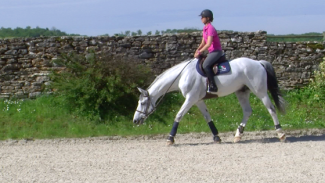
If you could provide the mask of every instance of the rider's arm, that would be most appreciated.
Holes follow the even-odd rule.
[[[213,38],[213,36],[208,36],[207,43],[201,48],[199,47],[198,51],[201,53],[206,50],[211,46]]]
[[[197,56],[198,58],[201,53],[199,53],[199,50],[203,47],[204,47],[206,43],[205,42],[203,37],[202,36],[202,40],[197,50],[195,51],[194,56],[195,57],[197,58]]]
[[[201,43],[196,51],[200,50],[206,43],[205,42],[203,36],[202,39]]]

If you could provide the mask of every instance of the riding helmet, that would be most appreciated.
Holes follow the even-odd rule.
[[[214,20],[213,19],[213,14],[211,10],[207,9],[206,9],[204,10],[203,10],[199,16],[204,17],[209,17],[210,21]]]

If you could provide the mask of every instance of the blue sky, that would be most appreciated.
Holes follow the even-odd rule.
[[[213,23],[217,30],[230,30],[248,32],[254,32],[260,30],[264,30],[271,34],[288,34],[292,33],[297,34],[311,32],[321,32],[325,31],[325,0],[230,0],[223,1],[217,0],[184,0],[180,1],[174,0],[161,0],[157,1],[153,0],[0,0],[0,27],[11,28],[31,26],[33,29],[37,26],[44,28],[56,28],[67,33],[74,33],[83,35],[94,36],[106,34],[111,35],[129,30],[135,32],[140,29],[144,34],[150,31],[154,32],[158,30],[192,28],[202,29],[203,25],[198,16],[203,9],[212,9],[215,19]]]

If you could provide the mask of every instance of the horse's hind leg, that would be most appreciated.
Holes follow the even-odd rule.
[[[242,108],[243,112],[243,118],[241,122],[236,131],[235,137],[234,140],[235,143],[241,140],[245,126],[252,112],[252,109],[250,105],[249,99],[250,93],[251,91],[247,88],[243,90],[241,90],[236,92],[236,95]]]
[[[213,135],[213,138],[214,142],[219,143],[221,142],[221,140],[219,136],[218,135],[218,131],[214,124],[208,111],[206,105],[203,100],[201,100],[196,103],[196,104],[199,109],[203,115],[207,123],[208,124]]]
[[[278,139],[279,137],[280,141],[284,142],[286,138],[285,134],[282,129],[280,124],[279,123],[278,116],[277,118],[276,110],[269,97],[265,91],[265,94],[263,95],[258,95],[258,96],[262,101],[264,105],[265,105],[273,120],[275,127],[276,130],[278,134]]]

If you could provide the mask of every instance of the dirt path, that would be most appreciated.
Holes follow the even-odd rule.
[[[258,132],[252,133],[246,132],[243,141],[236,144],[232,144],[233,133],[224,133],[220,135],[223,140],[223,144],[213,144],[211,134],[192,134],[178,135],[176,139],[176,145],[167,148],[164,135],[122,138],[118,137],[108,137],[77,139],[64,139],[28,141],[24,140],[17,141],[13,140],[0,141],[0,182],[106,182],[187,182],[320,182],[325,182],[325,130],[309,130],[307,131],[296,131],[287,133],[289,143],[279,143],[274,132]]]

